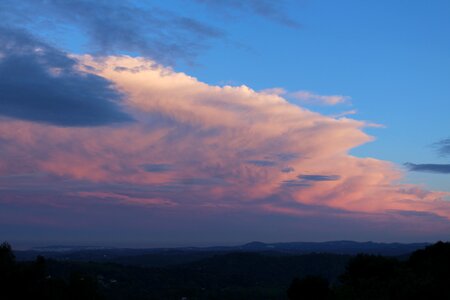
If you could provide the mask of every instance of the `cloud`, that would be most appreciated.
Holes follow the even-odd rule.
[[[155,172],[155,173],[172,171],[173,170],[173,166],[170,164],[145,164],[141,166],[147,172]]]
[[[348,110],[350,111],[346,111],[336,114],[335,114],[330,117],[336,118],[340,118],[345,117],[351,115],[357,114],[357,110]],[[376,123],[375,125],[377,125]]]
[[[129,121],[133,119],[123,111],[120,105],[122,95],[114,89],[112,82],[94,74],[80,72],[76,70],[77,61],[63,52],[35,39],[26,32],[0,27],[0,93],[2,100],[0,104],[0,115],[27,120],[63,126],[98,126]]]
[[[303,187],[310,187],[311,185],[311,183],[306,182],[302,180],[297,180],[293,179],[295,180],[286,180],[282,182],[282,186],[287,187],[296,187],[294,188]]]
[[[444,139],[440,141],[435,143],[434,145],[437,149],[438,153],[442,156],[446,156],[450,155],[450,138],[446,139]]]
[[[450,164],[417,164],[408,162],[404,164],[410,171],[423,172],[443,174],[450,174]],[[433,144],[437,151],[440,156],[444,156],[450,155],[450,139],[444,139],[440,141]]]
[[[43,31],[59,37],[59,42],[64,41],[65,34],[70,31],[73,36],[82,36],[89,45],[89,51],[101,54],[134,53],[150,57],[158,61],[171,64],[179,58],[190,60],[200,51],[206,47],[208,40],[223,37],[224,33],[220,30],[200,22],[194,19],[177,15],[166,10],[137,1],[96,1],[80,0],[76,1],[38,0],[24,0],[19,2],[11,0],[4,0],[0,5],[0,14],[1,22],[16,26],[20,24],[37,32]],[[30,14],[34,18],[29,18]]]
[[[278,153],[280,154],[276,154],[275,156],[278,160],[286,162],[287,161],[289,161],[297,159],[299,156],[298,154],[294,153]]]
[[[351,149],[374,139],[363,131],[367,123],[347,118],[337,119],[319,114],[290,103],[278,95],[257,92],[246,86],[213,86],[147,59],[124,56],[96,57],[85,55],[76,57],[77,69],[109,80],[125,95],[122,104],[135,121],[116,127],[64,128],[20,120],[6,119],[0,120],[0,142],[1,148],[0,175],[26,174],[39,172],[66,182],[59,193],[90,192],[111,193],[143,199],[165,199],[175,204],[166,208],[177,210],[180,215],[201,209],[206,217],[213,211],[219,213],[232,212],[295,216],[316,215],[319,219],[332,212],[343,216],[363,215],[362,221],[394,218],[392,211],[414,211],[432,214],[446,219],[450,218],[450,206],[443,192],[425,190],[417,186],[398,183],[403,175],[400,169],[390,162],[369,158],[359,158],[349,154]],[[11,191],[18,179],[0,183],[0,190]],[[164,171],[169,166],[176,166],[176,172]],[[129,194],[124,187],[139,194]],[[395,218],[408,218],[395,213]],[[127,198],[121,197],[119,201],[126,202]],[[113,198],[101,196],[105,200]],[[21,186],[22,191],[28,188]]]
[[[289,17],[284,8],[284,1],[258,0],[249,0],[245,1],[233,0],[195,0],[197,2],[208,6],[223,14],[236,12],[252,13],[276,22],[283,25],[294,28],[299,28],[300,24],[296,21]]]
[[[285,167],[281,169],[281,172],[288,173],[294,172],[296,170],[292,167]]]
[[[284,96],[289,99],[293,99],[298,101],[303,104],[324,105],[330,106],[339,104],[348,103],[351,98],[349,96],[335,95],[321,95],[317,94],[307,91],[302,91],[290,92],[284,89],[285,88],[276,87],[274,88],[264,89],[259,92],[268,95]],[[335,118],[342,117],[348,115],[355,114],[357,110],[350,110],[334,116]]]
[[[276,164],[276,162],[268,160],[248,160],[247,163],[252,164],[256,166],[264,167],[268,167],[275,166]]]
[[[306,104],[332,105],[334,105],[346,103],[350,100],[350,97],[346,96],[338,95],[320,95],[307,91],[299,91],[295,92],[289,93],[289,97],[299,101]]]
[[[297,179],[292,179],[283,181],[282,184],[283,187],[294,188],[298,188],[311,187],[313,183],[314,182],[318,182],[335,181],[340,179],[340,176],[336,175],[318,175],[314,174],[314,175],[310,174],[312,175],[299,175],[298,174]],[[294,168],[286,168],[281,171],[287,173],[294,172]]]
[[[335,181],[340,179],[340,176],[338,175],[299,175],[298,178],[307,181]]]
[[[405,163],[405,166],[411,171],[424,172],[437,173],[446,174],[450,174],[450,164],[423,164]]]
[[[222,180],[219,178],[185,178],[178,181],[179,184],[187,185],[200,186],[209,186],[222,185],[226,185],[226,182]]]
[[[286,94],[287,92],[284,88],[276,87],[274,88],[264,89],[259,91],[259,92],[264,94],[273,95],[282,96]]]
[[[175,206],[176,204],[170,200],[158,198],[146,198],[138,197],[122,194],[107,192],[74,192],[73,196],[90,198],[95,199],[102,199],[119,201],[119,203],[127,205],[152,206]]]

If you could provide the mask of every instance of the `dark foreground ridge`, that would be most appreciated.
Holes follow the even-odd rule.
[[[326,253],[293,254],[292,252],[251,250],[265,248],[267,244],[251,243],[240,247],[248,249],[233,252],[205,250],[199,251],[171,250],[167,256],[162,252],[146,253],[137,253],[133,256],[119,256],[105,260],[84,260],[50,259],[39,256],[31,261],[17,261],[9,244],[5,243],[0,247],[0,281],[1,299],[179,299],[372,299],[450,299],[450,243],[439,242],[401,257],[375,255],[366,253],[357,255]],[[112,249],[98,249],[82,250],[75,251],[103,251]]]

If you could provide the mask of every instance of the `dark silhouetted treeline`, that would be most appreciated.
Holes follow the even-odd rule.
[[[48,300],[67,299],[73,300],[84,299],[88,300],[103,299],[98,293],[97,281],[90,277],[75,273],[71,273],[67,279],[59,278],[55,278],[48,274],[46,259],[41,256],[37,257],[35,261],[17,263],[10,245],[6,243],[0,244],[0,299],[8,300],[17,299],[44,299]]]
[[[290,255],[273,253],[249,253],[243,252],[214,255],[198,260],[175,265],[167,263],[157,267],[146,267],[145,265],[156,265],[150,257],[136,256],[135,266],[107,262],[65,261],[37,257],[35,261],[17,262],[9,245],[5,243],[0,246],[0,299],[137,299],[198,299],[307,299],[322,300],[343,299],[450,299],[450,243],[439,242],[422,250],[415,251],[408,257],[400,259],[382,256],[362,254],[354,256],[331,254]],[[144,262],[139,266],[139,258]],[[183,257],[176,261],[185,261]],[[162,256],[158,254],[155,259]]]
[[[294,278],[287,292],[290,300],[327,299],[359,299],[363,300],[380,299],[392,300],[397,299],[450,299],[450,243],[439,242],[422,250],[414,251],[407,260],[401,261],[397,259],[380,256],[360,254],[350,260],[345,271],[340,277],[338,284],[330,285],[326,279],[319,277],[306,277],[302,279]]]

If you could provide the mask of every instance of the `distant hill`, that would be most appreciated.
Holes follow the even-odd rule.
[[[39,255],[59,260],[74,261],[113,262],[128,265],[132,265],[150,267],[158,267],[188,263],[211,257],[217,254],[222,254],[240,252],[252,252],[268,254],[287,255],[295,255],[315,253],[321,253],[351,255],[355,255],[359,253],[372,254],[388,256],[402,256],[407,255],[419,249],[426,247],[428,243],[413,243],[409,244],[395,243],[358,242],[350,241],[308,242],[267,243],[254,241],[243,245],[233,246],[198,247],[158,248],[137,249],[125,248],[110,248],[90,246],[86,247],[82,246],[57,246],[41,247],[23,251],[14,251],[18,260],[33,260]]]
[[[300,242],[278,243],[272,243],[252,242],[239,247],[240,249],[250,251],[274,251],[300,254],[311,253],[323,253],[346,254],[352,255],[361,253],[390,256],[396,256],[408,254],[429,245],[428,243],[412,243],[408,244],[398,243],[385,243],[365,242],[343,241],[332,241],[328,242]]]

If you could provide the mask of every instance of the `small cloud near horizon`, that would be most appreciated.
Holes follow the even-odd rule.
[[[403,164],[410,170],[408,171],[425,172],[443,174],[450,174],[450,164],[421,164],[409,163],[410,162]]]
[[[449,138],[438,141],[432,145],[437,149],[438,154],[443,157],[448,156],[450,155],[450,138]]]

